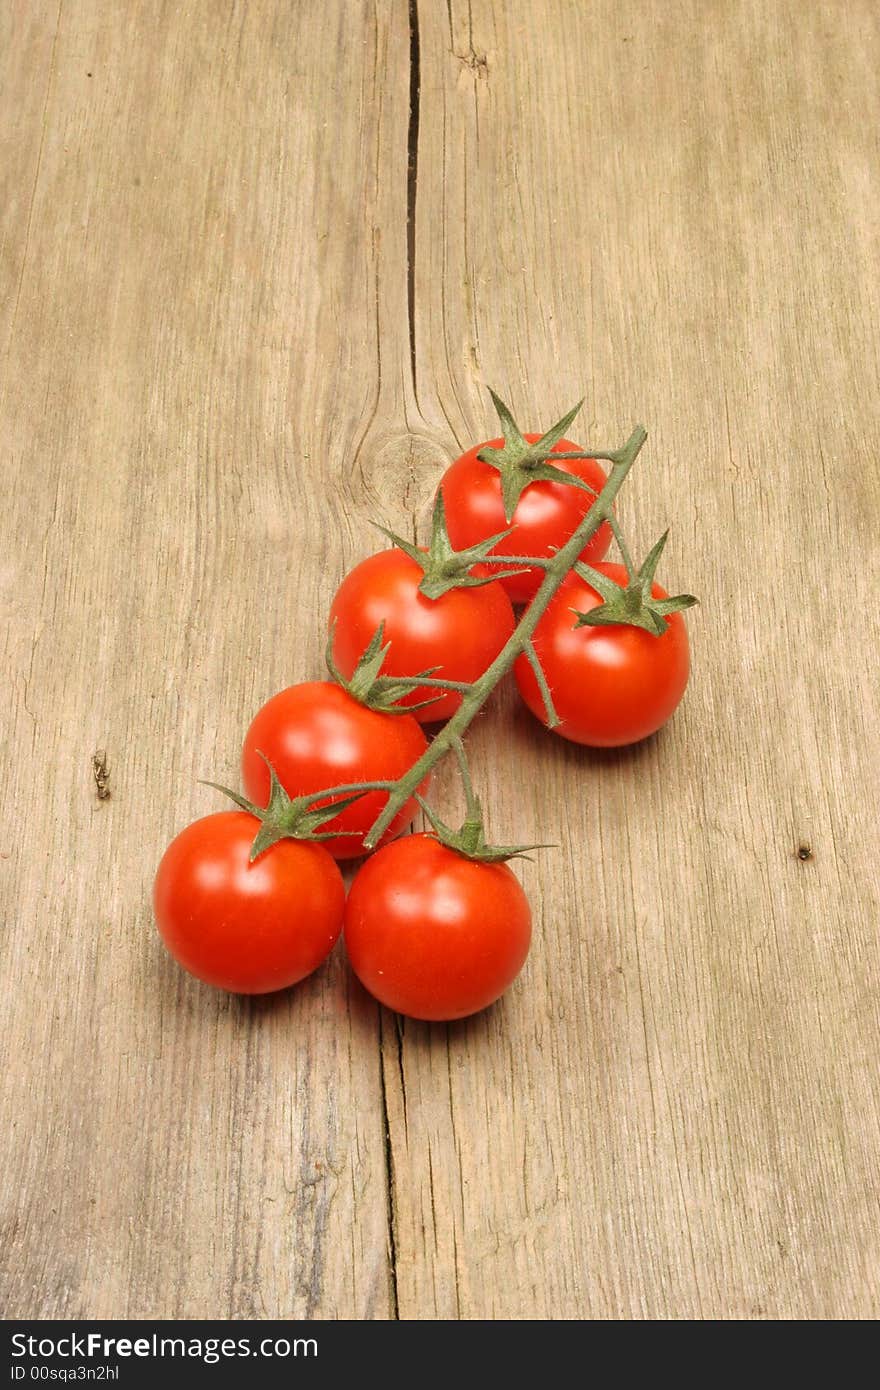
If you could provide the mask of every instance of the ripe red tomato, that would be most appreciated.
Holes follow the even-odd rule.
[[[505,518],[500,475],[495,467],[476,458],[487,447],[501,447],[505,441],[499,438],[473,447],[449,466],[441,481],[449,537],[456,549],[465,549],[512,526],[512,534],[493,548],[492,554],[551,556],[572,536],[594,500],[591,494],[577,487],[541,479],[528,485],[520,496],[511,523]],[[543,578],[543,570],[534,567],[522,569],[517,575],[500,580],[514,604],[527,602],[534,596]],[[554,466],[583,480],[598,493],[607,480],[599,461],[589,460],[562,460]],[[579,557],[592,565],[607,553],[612,537],[607,521],[597,531]],[[563,438],[554,447],[554,452],[575,452],[579,446]],[[529,444],[538,442],[539,434],[526,434],[525,439]]]
[[[154,908],[158,929],[168,950],[185,969],[204,982],[235,993],[258,994],[286,988],[313,972],[333,948],[342,927],[345,898],[343,879],[334,860],[319,844],[285,839],[265,851],[253,864],[249,862],[250,847],[259,828],[259,820],[243,811],[225,811],[195,821],[176,837],[161,860],[154,883]]]
[[[561,722],[553,731],[574,742],[597,747],[610,747],[633,743],[652,734],[668,720],[682,698],[689,676],[689,647],[685,625],[679,612],[666,616],[666,632],[657,637],[640,628],[626,625],[576,627],[575,611],[588,612],[603,601],[594,589],[573,572],[557,591],[537,625],[534,635],[534,646]],[[520,694],[532,712],[546,723],[544,705],[533,669],[524,655],[515,662],[514,672]],[[626,583],[626,570],[621,564],[601,563],[594,567],[623,587]],[[655,583],[651,590],[655,599],[667,598],[666,592]]]
[[[344,937],[351,966],[360,981],[380,1002],[401,1013],[423,1020],[450,1020],[466,1016],[489,1006],[505,991],[523,966],[530,944],[532,914],[520,883],[505,863],[474,863],[443,845],[431,835],[417,833],[390,844],[365,862],[352,884],[346,909]]]
[[[430,667],[439,667],[435,674],[440,678],[470,683],[482,675],[511,636],[515,622],[510,600],[496,581],[480,587],[451,589],[437,599],[429,599],[418,591],[423,575],[417,562],[395,547],[367,558],[349,573],[340,586],[331,605],[330,622],[334,632],[333,657],[342,674],[349,677],[380,623],[384,621],[384,640],[391,644],[382,672],[392,676],[413,676]],[[417,719],[426,724],[449,718],[462,702],[458,692],[443,692],[432,687],[417,689],[400,703],[411,706],[436,694],[442,698],[415,713]]]
[[[407,771],[427,749],[427,741],[417,720],[408,714],[395,715],[369,709],[333,682],[310,682],[291,686],[271,698],[256,715],[245,737],[242,756],[242,776],[247,797],[261,808],[269,804],[270,776],[265,758],[273,765],[280,782],[291,798],[333,786],[365,781],[394,781]],[[345,859],[364,854],[362,839],[388,802],[386,792],[368,793],[321,827],[322,832],[358,831],[360,836],[340,834],[338,839],[321,842],[336,858]],[[411,798],[393,820],[381,843],[400,833],[414,819],[418,804]],[[425,794],[428,778],[419,790]]]

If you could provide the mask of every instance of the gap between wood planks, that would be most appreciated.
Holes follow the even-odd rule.
[[[416,363],[415,301],[416,210],[420,105],[420,44],[417,0],[408,0],[410,54],[407,180],[407,294],[410,365],[414,398],[418,401]],[[380,1081],[384,1138],[387,1199],[388,1248],[393,1320],[400,1320],[397,1264],[396,1226],[397,1222],[394,1176],[394,1160],[385,1074],[386,1058],[386,1038],[385,1011],[379,1007]],[[398,1019],[395,1030],[399,1077],[404,1107],[405,1097],[401,1025]]]
[[[417,0],[409,0],[410,67],[407,182],[407,283],[408,325],[411,373],[414,395],[417,401],[415,315],[415,260],[416,204],[420,102],[420,42]]]

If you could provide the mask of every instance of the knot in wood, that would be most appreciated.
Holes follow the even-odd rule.
[[[413,516],[429,512],[442,473],[451,460],[448,452],[436,442],[422,435],[407,433],[386,438],[370,456],[365,450],[364,474],[367,485],[381,513],[376,519],[384,521],[404,536],[412,534]]]

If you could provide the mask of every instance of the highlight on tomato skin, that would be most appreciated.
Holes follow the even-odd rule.
[[[250,849],[261,822],[243,811],[222,811],[193,822],[172,841],[161,860],[154,883],[153,902],[157,928],[168,951],[185,970],[207,984],[237,994],[261,994],[288,988],[310,974],[330,955],[342,928],[345,900],[344,882],[335,860],[320,844],[290,839],[280,840],[251,864]]]
[[[257,806],[266,807],[270,796],[269,761],[289,797],[310,794],[331,786],[374,781],[394,781],[408,771],[428,747],[423,730],[413,715],[384,713],[365,706],[332,681],[298,683],[276,694],[261,707],[247,731],[242,752],[242,778],[247,797]],[[338,837],[322,843],[338,860],[359,857],[364,853],[363,838],[387,803],[387,792],[368,792],[322,827],[322,832],[340,831]],[[382,840],[383,844],[400,833],[414,820],[419,806],[411,797],[398,812]],[[425,795],[430,776],[418,788]]]
[[[592,586],[572,571],[560,587],[536,626],[532,641],[561,722],[551,731],[570,741],[593,747],[620,747],[643,740],[661,728],[677,709],[687,686],[690,667],[689,644],[684,620],[679,612],[666,616],[666,630],[660,637],[634,626],[576,626],[576,613],[594,610],[603,600]],[[546,726],[546,710],[534,671],[525,655],[518,657],[513,669],[520,695],[531,712]],[[623,565],[603,562],[593,567],[624,588],[628,575]],[[655,582],[651,595],[656,599],[667,599],[667,592]]]
[[[529,484],[520,497],[510,522],[505,517],[499,470],[477,457],[486,448],[500,448],[504,442],[500,437],[472,447],[451,464],[441,480],[449,538],[459,550],[513,527],[511,534],[493,547],[492,554],[529,555],[548,558],[569,540],[596,499],[583,488],[541,480]],[[500,580],[513,603],[530,602],[542,581],[544,571],[533,566]],[[596,459],[562,460],[553,466],[585,481],[596,494],[600,492],[607,481],[605,471]],[[611,527],[605,521],[587,544],[579,557],[590,565],[604,558],[612,541]],[[552,452],[579,452],[579,446],[568,439],[560,439]],[[540,440],[539,434],[525,434],[525,440],[532,445]]]
[[[351,967],[363,986],[381,1003],[402,1014],[425,1021],[450,1021],[474,1014],[496,1001],[516,978],[527,958],[531,936],[531,912],[524,889],[506,863],[475,863],[441,844],[432,834],[414,834],[393,842],[364,862],[351,885],[345,915],[344,940]]]
[[[515,619],[509,598],[498,581],[474,588],[455,588],[432,600],[418,591],[424,574],[415,560],[396,547],[372,555],[350,570],[337,591],[330,609],[333,661],[348,678],[380,624],[384,624],[384,641],[391,644],[382,670],[385,675],[409,677],[435,666],[438,678],[468,683],[477,680],[492,663],[514,631]],[[461,694],[433,687],[417,688],[400,704],[411,707],[433,696],[439,697],[434,703],[413,712],[420,722],[429,724],[448,719],[461,705]]]

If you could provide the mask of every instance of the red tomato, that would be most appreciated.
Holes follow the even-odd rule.
[[[635,626],[575,627],[575,611],[588,612],[603,600],[589,584],[572,572],[554,596],[534,632],[534,645],[561,722],[553,731],[574,742],[603,748],[637,742],[655,732],[669,719],[682,698],[689,676],[689,647],[685,625],[679,612],[666,616],[666,632],[659,637]],[[513,671],[524,702],[539,719],[546,722],[543,702],[535,675],[525,655],[519,657]],[[603,562],[594,567],[623,587],[627,578],[624,566]],[[665,591],[655,583],[651,590],[655,599],[667,598]]]
[[[423,574],[417,562],[396,547],[376,554],[356,566],[343,580],[331,605],[330,622],[334,630],[333,657],[341,672],[348,678],[380,623],[384,622],[384,639],[391,644],[382,673],[394,676],[413,676],[430,667],[438,667],[437,677],[470,683],[483,674],[510,637],[516,624],[510,602],[500,584],[494,582],[480,587],[451,589],[437,599],[429,599],[418,591]],[[416,717],[426,724],[449,718],[462,702],[459,693],[420,688],[400,703],[410,706],[439,693],[439,701],[416,712]]]
[[[504,863],[488,864],[468,860],[425,833],[399,839],[367,860],[359,871],[350,890],[345,917],[345,943],[351,965],[359,980],[380,1002],[401,1013],[423,1020],[452,1020],[477,1012],[494,1002],[512,982],[524,964],[530,944],[531,916],[527,898],[517,878]]]
[[[259,828],[258,819],[242,811],[225,811],[197,820],[176,837],[160,862],[154,885],[154,910],[159,931],[169,952],[186,970],[204,982],[235,993],[258,994],[286,988],[313,972],[333,948],[342,927],[345,893],[341,874],[332,857],[318,844],[285,839],[265,851],[252,865],[249,861],[250,847]]]
[[[292,798],[328,787],[364,781],[394,781],[409,769],[427,749],[427,741],[418,722],[411,715],[377,712],[360,703],[334,682],[310,682],[289,687],[271,698],[257,713],[247,733],[242,754],[242,776],[247,797],[261,808],[269,803],[270,775],[265,758],[272,764],[283,787]],[[353,858],[364,853],[362,838],[385,807],[387,793],[369,792],[321,827],[321,831],[359,831],[361,838],[348,834],[322,843],[337,859]],[[400,833],[414,819],[418,804],[411,798],[395,817],[381,843]],[[420,789],[424,795],[428,778]]]
[[[493,548],[492,554],[533,555],[547,558],[563,546],[579,525],[594,500],[591,494],[577,487],[540,480],[528,485],[520,496],[511,523],[505,519],[499,470],[477,458],[477,454],[488,447],[501,447],[505,441],[499,438],[477,445],[457,459],[446,471],[441,482],[449,537],[456,549],[464,549],[513,526],[512,534]],[[515,576],[501,580],[513,603],[525,603],[533,597],[543,578],[543,570],[534,567],[524,568]],[[606,474],[597,460],[560,460],[556,467],[583,480],[598,493],[606,482]],[[603,523],[579,557],[591,565],[605,556],[612,538],[609,524]],[[562,438],[554,447],[555,452],[576,452],[580,446]],[[539,434],[526,434],[525,439],[529,444],[539,441]]]

